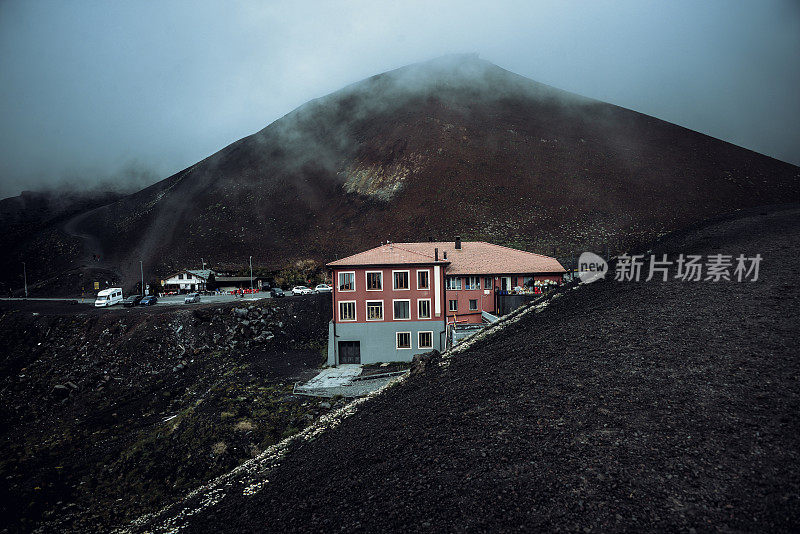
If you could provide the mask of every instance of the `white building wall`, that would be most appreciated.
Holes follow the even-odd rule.
[[[167,279],[162,280],[162,286],[171,285],[178,285],[181,290],[191,290],[194,284],[195,289],[199,289],[200,284],[204,284],[205,280],[189,273],[183,273],[183,278],[181,279],[176,275]]]

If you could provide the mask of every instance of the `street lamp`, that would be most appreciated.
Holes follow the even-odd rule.
[[[250,256],[250,288],[252,291],[253,287],[253,283],[252,264],[252,256]]]
[[[26,263],[22,261],[23,265],[24,279],[24,285],[25,297],[28,298],[27,280],[26,269]]]
[[[144,294],[145,288],[144,290],[143,273],[143,263],[141,259],[140,261],[141,281],[141,289],[142,297],[144,297],[145,293]]]

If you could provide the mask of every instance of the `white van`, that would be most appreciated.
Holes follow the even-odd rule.
[[[99,292],[95,301],[95,307],[104,307],[111,306],[120,302],[123,300],[122,289],[120,288],[109,288]]]

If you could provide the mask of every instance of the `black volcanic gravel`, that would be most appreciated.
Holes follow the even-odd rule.
[[[762,255],[761,280],[755,283],[598,283],[565,293],[541,313],[529,315],[500,334],[453,358],[448,368],[435,366],[368,402],[340,426],[295,449],[268,474],[269,483],[253,497],[237,492],[189,520],[188,532],[305,531],[336,532],[404,530],[438,532],[465,531],[792,531],[800,519],[799,421],[798,284],[793,272],[800,242],[800,207],[778,212],[754,212],[667,240],[665,251]]]

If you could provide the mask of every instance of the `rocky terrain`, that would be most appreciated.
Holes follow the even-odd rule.
[[[159,508],[210,479],[233,468],[289,435],[302,429],[337,403],[323,403],[292,395],[293,382],[312,373],[325,359],[327,327],[331,312],[329,296],[314,296],[216,306],[96,309],[80,304],[21,302],[0,302],[0,343],[3,347],[0,377],[0,480],[0,531],[107,531],[110,527]]]
[[[504,322],[504,326],[442,357],[430,356],[422,369],[370,399],[348,405],[290,441],[271,449],[234,472],[158,514],[147,516],[123,529],[127,532],[363,532],[406,531],[440,532],[499,531],[794,532],[800,521],[800,363],[796,349],[800,340],[800,290],[791,270],[800,241],[800,207],[748,211],[675,234],[657,244],[656,253],[763,255],[758,281],[601,282],[561,291]]]
[[[306,104],[254,134],[236,142],[192,166],[145,189],[71,219],[70,224],[33,228],[26,242],[7,250],[0,275],[16,289],[22,288],[20,261],[29,261],[29,280],[49,280],[66,269],[63,258],[72,259],[71,268],[81,265],[79,244],[89,256],[99,254],[127,285],[139,280],[140,259],[146,272],[163,275],[180,268],[200,267],[200,257],[219,268],[235,270],[245,265],[250,255],[258,268],[277,269],[306,258],[327,262],[377,245],[381,241],[451,240],[457,235],[559,256],[607,243],[613,253],[707,217],[750,206],[800,200],[800,168],[663,121],[538,83],[471,56],[454,56],[413,65],[369,78]],[[59,279],[48,287],[73,286],[73,281]]]

